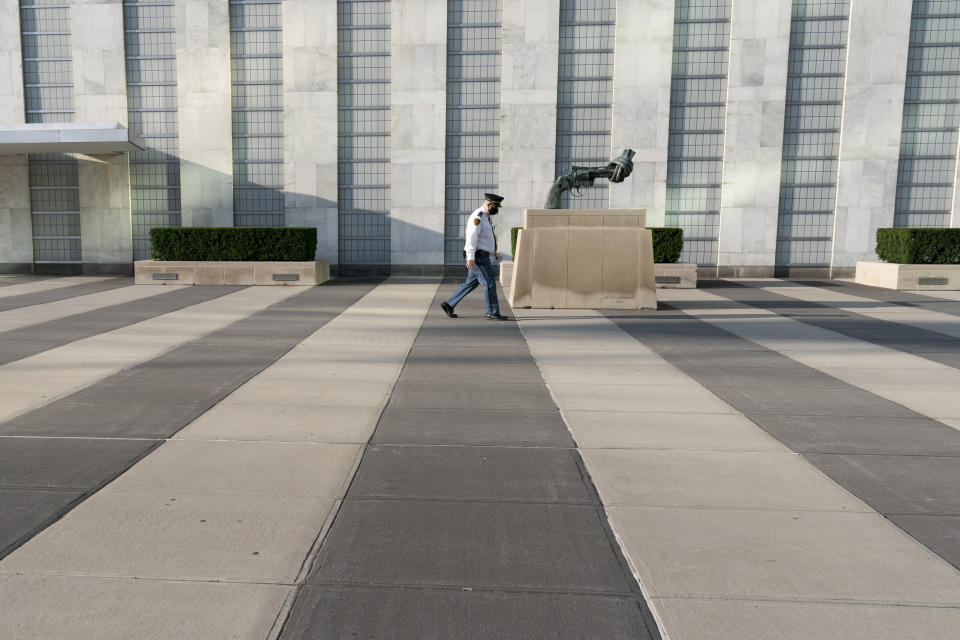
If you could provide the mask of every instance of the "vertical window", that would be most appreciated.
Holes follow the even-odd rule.
[[[840,137],[843,103],[850,0],[793,0],[782,157],[776,253],[776,266],[829,266],[831,260]]]
[[[70,12],[69,0],[20,0],[20,15],[26,123],[72,123],[74,116]],[[80,264],[82,259],[80,225],[78,173],[77,160],[63,154],[30,154],[28,158],[34,259],[34,263]]]
[[[285,226],[283,158],[283,104],[281,0],[230,0],[233,162],[234,226]]]
[[[683,228],[684,246],[681,261],[710,266],[717,265],[719,225],[730,35],[731,0],[677,0],[675,6],[665,219],[666,225]]]
[[[389,0],[338,0],[338,177],[339,263],[346,265],[389,265],[391,260],[390,183],[390,41],[391,8]]]
[[[960,118],[960,0],[914,0],[912,13],[894,221],[895,227],[949,227],[952,208]]]
[[[149,232],[152,227],[181,226],[180,165],[178,158],[178,134],[174,0],[125,0],[123,7],[129,125],[130,130],[140,135],[146,143],[146,149],[129,153],[134,260],[150,259],[150,243]]]
[[[572,166],[596,166],[609,164],[611,157],[611,131],[616,0],[561,0],[560,11],[559,58],[555,168],[558,176],[567,173]],[[602,209],[608,207],[608,183],[602,180],[592,187],[585,187],[581,193],[567,191],[563,194],[562,207],[576,209]]]
[[[449,0],[447,4],[448,17],[447,43],[446,174],[445,201],[445,263],[458,264],[463,262],[464,225],[467,218],[482,203],[484,192],[495,192],[499,185],[499,140],[502,0]]]

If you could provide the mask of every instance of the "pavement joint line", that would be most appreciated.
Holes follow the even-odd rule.
[[[581,506],[594,508],[601,506],[599,502],[564,500],[557,500],[553,501],[491,498],[474,498],[464,497],[448,498],[397,496],[364,495],[350,498],[343,501],[360,502],[378,501],[440,503],[484,503],[553,506]]]

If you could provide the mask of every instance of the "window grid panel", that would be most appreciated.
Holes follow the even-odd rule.
[[[19,6],[23,63],[23,82],[25,102],[25,119],[27,123],[65,123],[74,121],[71,30],[69,0],[59,0],[55,3],[43,3],[32,0],[21,0]],[[81,263],[81,252],[78,173],[77,161],[69,156],[58,154],[30,154],[28,159],[34,263]]]
[[[565,174],[574,166],[594,166],[608,163],[611,155],[614,44],[616,0],[562,0],[560,8],[560,27],[555,168],[557,176]],[[609,203],[607,181],[602,181],[576,192],[567,191],[562,194],[562,207],[573,209],[606,209]]]
[[[390,175],[390,2],[386,0],[337,0],[338,24],[338,249],[340,265],[389,265],[391,260]]]
[[[948,227],[950,223],[955,176],[958,130],[960,126],[960,0],[913,0],[900,152],[894,218],[894,227]]]
[[[831,259],[840,137],[845,76],[846,51],[849,28],[849,0],[793,0],[781,167],[781,175],[775,261],[778,266],[829,266]]]
[[[233,162],[233,192],[234,226],[285,226],[283,147],[282,9],[280,0],[229,0],[230,28]]]
[[[482,203],[485,192],[496,192],[499,187],[499,150],[500,88],[502,37],[502,0],[450,0],[447,5],[447,37],[446,140],[444,252],[445,264],[463,264],[464,225],[468,217]]]
[[[674,19],[670,117],[665,224],[683,228],[684,238],[682,261],[710,267],[717,264],[719,224],[729,51],[731,0],[676,0]]]
[[[146,141],[146,149],[129,153],[130,169],[130,188],[134,260],[151,258],[150,228],[181,225],[180,164],[178,154],[178,132],[176,75],[175,4],[173,0],[125,0],[123,6],[129,127]]]

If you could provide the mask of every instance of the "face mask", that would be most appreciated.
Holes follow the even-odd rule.
[[[491,206],[488,211],[488,215],[493,216],[498,214],[499,212],[499,206]]]

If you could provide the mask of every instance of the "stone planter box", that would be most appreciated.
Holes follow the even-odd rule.
[[[225,262],[203,261],[196,262],[143,260],[134,262],[135,284],[179,284],[202,285],[290,285],[313,286],[324,282],[330,279],[329,261],[289,262],[249,262],[229,261]]]
[[[917,291],[928,290],[960,290],[960,265],[914,264],[906,264],[858,261],[856,265],[855,283],[897,290]]]
[[[654,268],[656,288],[674,288],[689,289],[696,288],[697,284],[697,265],[684,263],[655,263]]]

